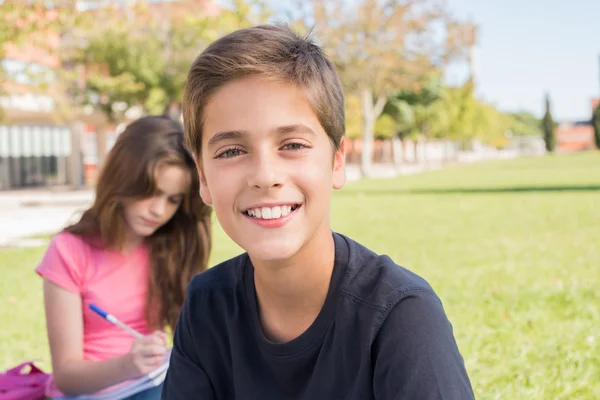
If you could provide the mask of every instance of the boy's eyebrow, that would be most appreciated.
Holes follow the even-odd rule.
[[[209,139],[208,144],[209,147],[213,146],[217,143],[221,141],[228,140],[238,140],[243,138],[249,135],[248,131],[240,130],[234,130],[232,131],[225,131],[216,133]],[[290,125],[278,126],[269,133],[280,135],[296,132],[301,132],[310,134],[315,135],[314,131],[306,125],[302,124],[294,124]]]
[[[235,139],[240,139],[243,137],[248,135],[248,131],[233,130],[235,131],[231,131],[217,132],[211,137],[208,142],[208,146],[210,147],[221,141]]]
[[[315,135],[314,131],[310,128],[307,126],[303,124],[294,124],[290,125],[280,126],[272,130],[277,134],[285,134],[289,133],[298,132],[308,133],[312,135]]]

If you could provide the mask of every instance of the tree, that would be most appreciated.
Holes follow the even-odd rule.
[[[478,101],[476,106],[474,124],[473,134],[472,138],[497,148],[501,148],[505,146],[508,140],[505,135],[510,125],[510,117],[499,110],[493,105]]]
[[[426,139],[434,135],[431,134],[437,130],[439,119],[444,117],[437,106],[442,94],[441,78],[439,73],[431,73],[422,86],[416,89],[409,89],[401,90],[391,95],[388,100],[388,103],[384,109],[384,114],[388,114],[396,121],[396,129],[398,138],[402,141],[408,137],[424,136]],[[415,155],[417,154],[416,150],[417,142],[415,142]]]
[[[299,26],[314,26],[316,35],[338,70],[346,91],[357,94],[361,100],[363,121],[362,126],[363,147],[361,165],[362,175],[370,175],[375,122],[382,112],[390,95],[400,89],[419,87],[431,71],[440,69],[451,60],[465,55],[464,25],[452,20],[444,7],[434,0],[365,0],[349,3],[344,1],[328,2],[313,0],[309,2],[299,2],[300,13]],[[440,26],[447,31],[444,38],[437,40]]]
[[[597,107],[595,109],[593,113],[592,120],[592,124],[594,129],[596,149],[600,150],[600,102]]]
[[[478,106],[478,102],[474,95],[474,83],[471,78],[461,86],[457,87],[446,87],[442,94],[442,105],[441,107],[446,115],[447,124],[445,128],[445,133],[441,136],[454,141],[463,142],[471,140],[475,137],[475,119]]]
[[[542,135],[541,123],[540,119],[535,117],[533,114],[526,112],[514,112],[508,114],[511,120],[510,129],[513,134],[517,136],[535,136]]]
[[[350,139],[355,139],[360,138],[361,134],[362,113],[360,99],[359,97],[353,94],[351,94],[345,97],[345,117],[346,129],[345,136]]]
[[[63,62],[74,67],[83,66],[85,78],[83,85],[71,84],[71,93],[77,104],[94,108],[101,111],[110,123],[118,123],[147,114],[166,114],[175,119],[180,118],[182,94],[190,64],[208,44],[226,32],[264,20],[268,14],[262,3],[255,1],[234,0],[230,8],[220,9],[206,9],[205,3],[192,0],[157,3],[138,0],[132,5],[125,6],[118,3],[103,5],[86,13],[98,20],[108,21],[101,24],[88,24],[63,41]],[[101,163],[105,146],[104,133],[101,128],[98,133],[99,159]]]
[[[157,9],[144,2],[140,1],[131,6],[125,6],[115,3],[88,11],[97,20],[107,20],[105,24],[91,24],[63,41],[63,61],[68,65],[84,67],[84,86],[74,86],[74,96],[80,104],[92,106],[102,111],[112,123],[123,120],[127,111],[138,108],[144,113],[162,113],[170,103],[179,97],[185,77],[185,67],[205,39],[206,17],[190,11],[191,18],[183,14],[190,6],[187,1],[167,4],[157,4]]]
[[[8,52],[21,50],[27,46],[32,54],[41,58],[47,55],[53,37],[46,34],[47,29],[59,20],[57,11],[47,10],[42,1],[3,0],[0,4],[0,60],[4,60]],[[46,83],[48,76],[47,71],[39,72],[32,65],[31,60],[20,60],[25,65],[19,66],[19,70],[6,71],[4,63],[0,63],[0,95],[6,95],[8,91],[8,85],[12,83],[11,92],[17,90],[18,85],[15,81],[17,76],[26,77],[29,82],[27,90],[31,92],[36,90],[37,86]],[[0,121],[4,115],[0,107]]]
[[[196,0],[180,0],[176,2],[153,3],[139,0],[134,5],[125,7],[117,4],[101,7],[93,11],[95,19],[110,21],[103,24],[93,24],[73,38],[66,61],[86,67],[86,85],[79,94],[82,102],[92,103],[106,114],[112,122],[122,119],[126,111],[138,106],[144,114],[154,114],[168,112],[173,106],[178,109],[190,64],[208,44],[226,32],[263,20],[268,15],[261,2],[234,0],[231,8],[210,11]]]
[[[553,152],[555,148],[555,124],[552,117],[550,107],[550,100],[549,95],[546,95],[545,102],[545,112],[542,121],[542,127],[544,138],[546,150],[549,152]]]
[[[18,45],[22,40],[25,35],[25,27],[27,20],[26,10],[21,1],[9,0],[2,3],[0,7],[0,60],[4,60],[8,47]],[[4,67],[4,64],[0,62],[0,96],[6,95],[6,82],[10,79]],[[0,106],[0,122],[4,116],[2,108]]]
[[[375,138],[380,139],[389,139],[394,137],[396,133],[395,125],[396,125],[395,121],[390,115],[382,114],[377,118],[374,129]]]

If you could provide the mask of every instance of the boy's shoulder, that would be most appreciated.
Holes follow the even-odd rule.
[[[391,308],[406,296],[432,295],[438,297],[429,282],[418,274],[398,264],[386,254],[379,254],[360,243],[344,235],[339,235],[348,242],[349,254],[349,260],[342,290],[344,294],[353,298],[368,306],[384,310]]]

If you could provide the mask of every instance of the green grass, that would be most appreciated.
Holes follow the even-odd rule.
[[[390,180],[355,182],[335,194],[332,209],[333,228],[363,243],[378,252],[390,254],[398,263],[424,276],[442,298],[467,366],[478,399],[600,399],[600,270],[600,153],[525,159],[471,165]],[[3,250],[0,254],[0,317],[3,327],[0,331],[0,370],[29,358],[41,358],[48,367],[49,359],[44,330],[41,282],[32,272],[43,250]],[[216,263],[238,253],[239,249],[217,227],[212,262]]]

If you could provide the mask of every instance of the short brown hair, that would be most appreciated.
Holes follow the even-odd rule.
[[[222,86],[235,79],[251,76],[260,76],[277,81],[295,84],[304,91],[314,111],[336,150],[339,148],[345,128],[344,94],[339,78],[333,65],[319,46],[314,43],[308,36],[302,37],[285,24],[265,24],[238,30],[215,41],[197,57],[190,69],[183,97],[183,118],[187,145],[199,162],[201,154],[202,130],[204,119],[203,111],[211,95]]]

